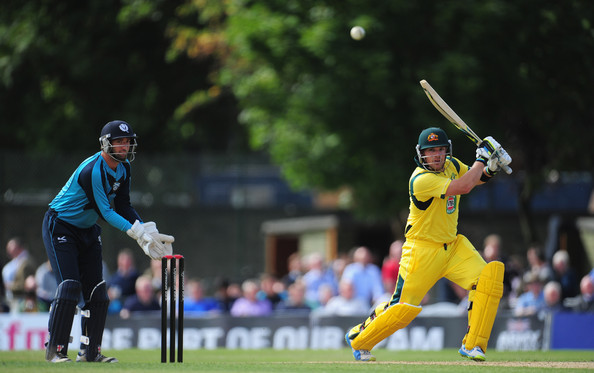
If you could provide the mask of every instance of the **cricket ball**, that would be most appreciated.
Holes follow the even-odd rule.
[[[350,33],[351,37],[355,40],[360,40],[364,38],[365,36],[365,31],[363,27],[359,26],[354,26],[350,31]]]

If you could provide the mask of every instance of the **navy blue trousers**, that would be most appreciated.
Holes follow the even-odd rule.
[[[94,287],[102,281],[102,258],[101,227],[96,224],[89,228],[78,228],[57,218],[56,212],[50,209],[46,213],[43,221],[42,230],[44,245],[58,284],[65,280],[70,279],[78,281],[82,284],[82,293],[84,301],[88,301]]]

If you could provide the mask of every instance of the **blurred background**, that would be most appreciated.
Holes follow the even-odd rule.
[[[493,181],[462,198],[459,229],[482,251],[485,237],[499,234],[503,255],[516,257],[525,267],[528,247],[539,246],[550,265],[554,252],[567,250],[577,277],[588,274],[594,262],[592,125],[594,121],[591,84],[594,80],[594,3],[587,1],[395,1],[374,3],[358,0],[227,0],[137,0],[41,1],[3,1],[0,5],[0,237],[4,245],[13,236],[20,236],[40,265],[45,259],[40,227],[46,207],[82,160],[99,150],[98,136],[103,125],[114,118],[127,121],[138,135],[138,153],[133,165],[132,202],[144,219],[156,221],[161,231],[176,236],[175,251],[185,255],[187,275],[214,281],[223,278],[239,282],[266,272],[280,278],[288,274],[290,254],[321,253],[328,262],[350,253],[354,247],[367,246],[380,266],[392,242],[402,237],[408,209],[408,179],[415,166],[413,157],[419,131],[428,126],[444,127],[452,140],[454,155],[469,164],[474,160],[474,145],[445,120],[430,104],[418,82],[425,78],[480,137],[494,136],[513,157],[513,175],[499,174]],[[127,236],[102,222],[105,264],[110,271],[116,270],[118,251],[131,247],[140,271],[148,268],[149,260]],[[362,25],[368,34],[357,42],[348,35],[351,26]],[[2,254],[2,266],[11,258]]]

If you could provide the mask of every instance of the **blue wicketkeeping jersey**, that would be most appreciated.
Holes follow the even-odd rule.
[[[57,212],[59,219],[80,228],[88,228],[94,225],[100,216],[113,226],[123,231],[128,230],[136,219],[142,221],[130,203],[129,193],[130,189],[130,165],[128,161],[119,163],[115,171],[110,168],[102,157],[100,151],[81,163],[58,194],[48,206]]]

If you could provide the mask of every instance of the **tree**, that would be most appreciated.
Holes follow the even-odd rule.
[[[237,0],[226,2],[188,2],[208,26],[202,32],[225,42],[220,63],[213,85],[231,88],[240,105],[239,120],[249,129],[251,146],[268,151],[294,187],[335,188],[348,185],[353,190],[357,210],[375,217],[395,216],[406,203],[407,179],[412,167],[413,146],[420,130],[432,123],[444,127],[454,140],[458,155],[469,163],[473,154],[472,147],[431,108],[417,83],[425,77],[444,96],[479,134],[492,135],[501,141],[513,156],[517,177],[523,182],[520,211],[529,219],[528,201],[551,169],[576,170],[591,169],[593,160],[579,151],[588,145],[587,127],[593,122],[594,112],[586,98],[590,96],[587,84],[594,77],[593,60],[587,52],[594,46],[592,25],[585,15],[592,14],[594,5],[580,1],[534,1],[512,2],[497,0],[474,2],[395,1],[373,4],[357,0],[335,1],[272,0],[250,1]],[[349,39],[348,30],[355,24],[366,27],[368,37],[358,42]],[[206,21],[212,15],[216,23]]]
[[[205,104],[194,110],[187,110],[187,104],[183,105],[196,90],[210,87],[207,77],[212,60],[197,60],[184,57],[172,58],[167,55],[170,43],[167,27],[181,1],[152,1],[140,0],[114,1],[92,0],[88,1],[65,1],[3,2],[0,6],[0,98],[3,104],[0,108],[0,148],[5,149],[25,149],[31,152],[48,152],[60,150],[80,150],[98,146],[97,138],[101,128],[108,120],[121,119],[128,121],[139,135],[142,148],[148,150],[228,151],[246,149],[245,142],[232,136],[238,126],[233,112],[234,100],[229,94],[217,102]]]

